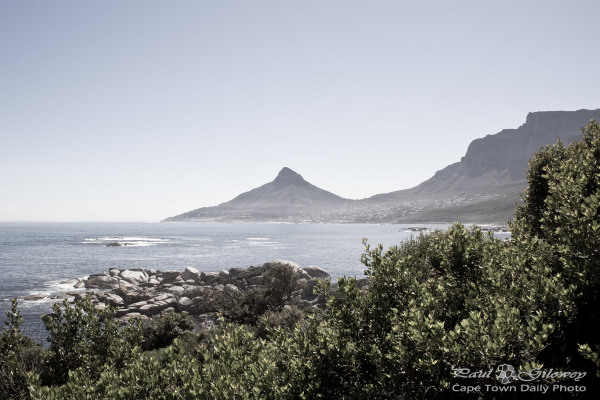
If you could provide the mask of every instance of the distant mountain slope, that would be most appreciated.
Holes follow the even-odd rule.
[[[288,168],[284,167],[273,181],[244,193],[227,202],[214,207],[204,207],[173,217],[167,218],[164,222],[204,220],[284,220],[291,217],[296,220],[303,217],[308,217],[314,214],[342,208],[354,202],[317,187],[303,179],[301,175]]]
[[[512,186],[524,190],[526,183],[525,175],[529,160],[540,147],[554,144],[559,137],[566,144],[581,137],[581,128],[587,125],[591,119],[600,120],[600,109],[595,110],[553,111],[529,113],[524,124],[516,129],[505,129],[498,133],[473,140],[468,147],[466,154],[460,161],[436,172],[434,176],[414,188],[373,196],[370,200],[383,201],[446,194],[466,194],[504,191],[505,187]]]
[[[512,218],[515,208],[515,204],[520,202],[519,193],[514,193],[487,200],[476,201],[462,205],[453,205],[449,207],[432,208],[401,217],[396,220],[397,223],[450,223],[458,221],[465,223],[476,223],[480,224],[491,223],[504,223]]]

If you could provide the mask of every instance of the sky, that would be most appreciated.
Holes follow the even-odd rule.
[[[408,1],[388,0],[210,1],[105,0],[101,1],[0,1],[0,221],[156,221],[200,207],[217,205],[274,179],[283,166],[291,168],[313,184],[341,196],[356,199],[416,186],[449,164],[460,161],[471,140],[524,124],[528,112],[600,108],[598,0]]]

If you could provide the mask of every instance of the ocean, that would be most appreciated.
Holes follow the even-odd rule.
[[[381,244],[387,247],[398,244],[415,234],[405,225],[343,224],[213,223],[0,223],[0,318],[6,320],[4,312],[10,308],[10,298],[19,298],[19,308],[24,319],[24,330],[33,336],[44,334],[40,316],[50,311],[54,300],[24,301],[24,297],[31,294],[61,294],[74,288],[59,282],[106,271],[112,268],[142,268],[162,270],[183,270],[189,265],[201,271],[218,271],[235,267],[256,266],[275,259],[294,261],[303,267],[313,265],[325,269],[335,278],[343,276],[362,277],[366,266],[360,263],[360,257],[364,250],[361,239],[366,237],[372,246]],[[445,229],[448,225],[427,225],[431,229]]]

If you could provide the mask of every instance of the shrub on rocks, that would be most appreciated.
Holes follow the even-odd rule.
[[[255,325],[260,317],[267,311],[280,312],[285,305],[289,304],[294,297],[302,287],[300,278],[302,271],[296,264],[289,262],[276,261],[265,264],[266,269],[262,275],[251,277],[250,282],[260,281],[261,285],[250,288],[244,291],[231,296],[231,306],[227,312],[227,316],[234,321],[240,323]]]

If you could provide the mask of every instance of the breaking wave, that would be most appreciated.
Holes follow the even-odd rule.
[[[84,239],[81,243],[86,244],[93,244],[118,247],[125,246],[134,247],[155,246],[159,244],[170,242],[166,239],[153,238],[145,237],[131,237],[109,236],[104,237],[96,238],[88,238]]]

